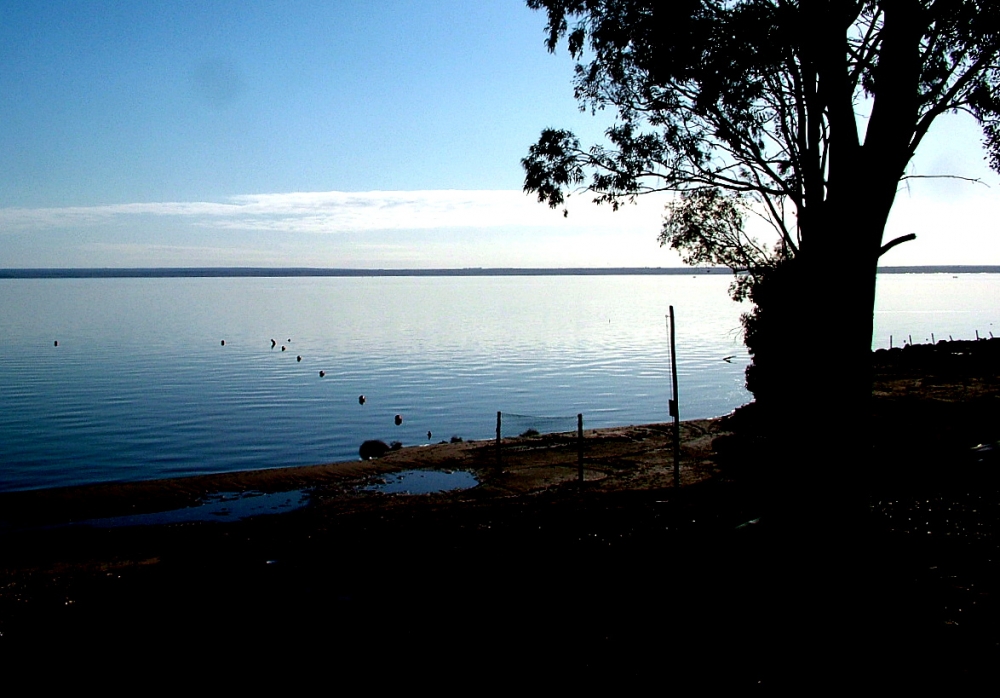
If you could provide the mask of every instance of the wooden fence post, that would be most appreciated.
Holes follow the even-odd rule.
[[[497,410],[496,429],[496,468],[498,472],[502,470],[501,441],[501,412]]]
[[[671,371],[672,377],[672,398],[671,402],[673,421],[673,446],[674,468],[674,487],[680,487],[680,433],[676,358],[675,339],[675,320],[673,305],[669,306]]]

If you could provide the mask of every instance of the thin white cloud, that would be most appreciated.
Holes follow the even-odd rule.
[[[101,226],[147,216],[176,219],[197,227],[301,233],[332,233],[377,230],[520,227],[533,226],[618,228],[637,225],[656,230],[662,213],[663,199],[642,201],[640,205],[623,207],[618,213],[612,213],[610,207],[595,207],[588,196],[571,197],[569,203],[570,215],[567,219],[520,191],[506,190],[489,191],[438,190],[432,191],[308,192],[234,196],[223,202],[187,202],[135,203],[81,207],[47,208],[0,208],[0,230],[19,231]]]
[[[179,245],[132,243],[109,243],[98,242],[79,245],[77,249],[85,253],[98,253],[104,255],[129,256],[146,256],[151,254],[164,256],[183,257],[194,254],[223,257],[233,253],[232,248],[211,246]],[[240,249],[241,254],[264,256],[266,251],[248,249]]]

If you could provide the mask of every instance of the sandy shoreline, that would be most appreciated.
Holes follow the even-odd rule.
[[[213,494],[254,491],[264,494],[306,489],[325,499],[356,499],[360,486],[378,476],[410,469],[462,470],[474,473],[480,483],[476,496],[507,496],[525,494],[578,481],[578,439],[569,433],[504,439],[501,444],[502,470],[497,472],[496,441],[476,441],[405,447],[376,460],[244,471],[136,482],[111,483],[0,493],[0,522],[13,527],[48,525],[91,519],[148,513],[195,506]],[[588,487],[599,490],[663,487],[673,484],[671,424],[647,424],[584,431],[584,479]],[[713,469],[711,440],[723,433],[719,419],[681,422],[681,481],[684,486],[710,477]]]

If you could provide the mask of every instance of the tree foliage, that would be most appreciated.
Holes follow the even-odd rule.
[[[736,301],[748,298],[753,285],[765,271],[772,269],[782,256],[747,234],[745,227],[747,213],[745,204],[739,196],[728,194],[718,188],[701,188],[683,192],[673,201],[667,204],[663,226],[659,236],[660,243],[678,251],[683,261],[690,266],[708,265],[729,267],[737,275],[730,288],[731,295]]]
[[[842,229],[843,242],[875,260],[883,250],[881,231],[904,170],[935,118],[947,112],[967,111],[981,123],[993,166],[1000,168],[1000,105],[998,59],[1000,4],[988,0],[706,0],[528,0],[528,6],[547,12],[547,47],[554,52],[563,38],[575,60],[575,96],[584,110],[614,109],[617,121],[607,132],[607,143],[584,148],[571,132],[547,128],[524,160],[525,189],[555,208],[563,204],[566,192],[583,187],[612,207],[652,190],[687,192],[669,211],[661,241],[679,248],[689,261],[745,265],[759,260],[758,250],[742,248],[748,239],[734,228],[710,224],[708,217],[751,205],[766,217],[778,236],[777,252],[789,257],[810,246],[824,248],[829,210],[851,206],[876,219],[874,227],[854,236]],[[693,236],[706,246],[698,253]]]

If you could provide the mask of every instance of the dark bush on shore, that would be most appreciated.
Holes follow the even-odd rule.
[[[453,435],[450,440],[451,443],[462,443],[463,441],[462,437],[461,437],[457,435]]]
[[[534,437],[540,435],[539,431],[533,428],[529,428],[523,432],[518,436],[522,437]]]
[[[934,344],[916,344],[890,349],[878,349],[873,354],[873,366],[876,371],[888,369],[919,369],[933,373],[960,373],[977,372],[994,367],[1000,359],[1000,338],[975,340],[941,340]]]
[[[940,340],[933,344],[910,344],[890,349],[878,349],[872,352],[872,365],[875,376],[883,376],[901,371],[948,377],[979,374],[992,372],[1000,362],[1000,337],[974,340]],[[745,436],[758,434],[764,425],[764,419],[759,406],[754,400],[722,418],[724,428]],[[749,444],[742,442],[740,448],[747,448]]]

